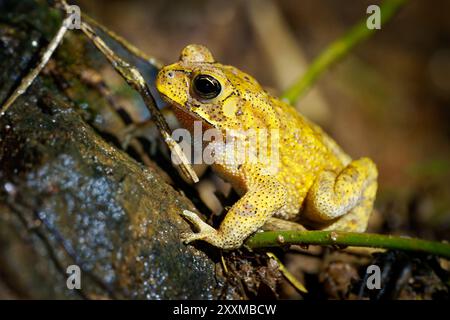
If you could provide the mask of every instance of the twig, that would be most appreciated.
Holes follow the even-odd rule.
[[[99,37],[91,26],[86,21],[81,21],[81,29],[86,36],[92,41],[99,51],[101,51],[118,73],[123,77],[126,82],[140,94],[146,106],[154,119],[157,126],[165,142],[176,158],[178,167],[180,172],[186,179],[195,183],[199,181],[199,179],[179,145],[171,136],[169,127],[163,116],[158,108],[145,80],[137,68],[131,65],[115,54],[113,50]],[[129,50],[141,57],[144,55],[136,48],[117,35],[112,36]],[[58,0],[57,4],[67,12],[70,12],[70,7],[65,0]],[[112,34],[104,26],[103,28],[108,34]],[[99,23],[95,23],[98,27],[102,27]],[[71,19],[70,15],[65,19]],[[91,17],[88,21],[94,21]],[[145,58],[150,58],[146,56]]]
[[[274,259],[277,263],[280,271],[287,280],[299,291],[303,293],[308,293],[308,292],[304,285],[291,274],[280,260],[271,252],[267,252],[267,254],[270,258]]]
[[[319,245],[342,246],[347,246],[368,247],[390,249],[428,253],[450,259],[450,244],[442,242],[430,241],[420,239],[397,236],[365,233],[359,233],[335,231],[269,231],[255,234],[247,240],[246,245],[252,249],[270,247],[278,247],[281,245]]]
[[[293,106],[297,102],[326,70],[328,70],[331,65],[335,63],[352,50],[355,46],[375,33],[378,29],[369,29],[366,24],[366,19],[363,19],[340,38],[330,44],[312,63],[304,74],[289,88],[283,93],[282,98]],[[383,25],[391,19],[394,15],[408,0],[384,0],[380,7],[381,21],[381,25]]]
[[[128,84],[140,94],[146,106],[154,119],[157,126],[164,140],[170,149],[178,159],[177,160],[177,164],[179,164],[180,172],[184,177],[195,183],[200,180],[190,165],[189,162],[178,143],[172,138],[168,125],[160,111],[157,107],[155,101],[145,80],[138,69],[128,63],[121,58],[98,36],[90,25],[83,21],[81,24],[81,29],[86,36],[92,41],[99,51],[101,51],[115,69],[124,79]]]
[[[42,56],[37,66],[32,69],[21,81],[20,85],[17,87],[4,104],[0,109],[0,117],[2,117],[16,100],[19,97],[26,92],[26,91],[35,79],[46,65],[54,52],[61,42],[64,36],[68,29],[68,26],[72,18],[68,16],[63,20],[62,24],[54,38],[51,41],[43,52]]]

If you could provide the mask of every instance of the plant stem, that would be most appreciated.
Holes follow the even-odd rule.
[[[365,18],[353,27],[345,34],[340,38],[330,44],[312,63],[307,70],[291,87],[286,90],[281,97],[293,106],[307,91],[311,87],[321,74],[325,71],[332,65],[348,53],[358,44],[376,32],[378,29],[369,29],[366,24],[366,18]],[[380,6],[380,16],[381,26],[382,26],[391,19],[394,15],[408,0],[385,0]]]
[[[450,259],[450,243],[430,241],[413,238],[398,236],[364,233],[360,233],[333,231],[269,231],[255,234],[247,240],[246,245],[253,249],[267,247],[278,247],[282,245],[322,245],[347,246],[368,247],[420,252],[432,254]]]

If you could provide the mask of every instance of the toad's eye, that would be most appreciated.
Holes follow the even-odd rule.
[[[205,99],[212,99],[216,97],[220,94],[221,90],[221,86],[218,80],[213,77],[209,75],[200,74],[196,76],[193,80],[193,90],[200,98]]]

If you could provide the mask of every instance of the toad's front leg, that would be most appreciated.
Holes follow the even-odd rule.
[[[218,230],[213,228],[201,220],[196,213],[185,210],[182,215],[200,230],[198,233],[193,233],[183,236],[185,242],[188,243],[197,240],[202,240],[222,249],[235,249],[240,247],[246,238],[263,226],[267,220],[284,207],[286,203],[286,192],[284,187],[274,176],[263,174],[261,168],[254,167],[247,170],[244,169],[243,176],[247,185],[247,191],[244,195],[227,213]]]

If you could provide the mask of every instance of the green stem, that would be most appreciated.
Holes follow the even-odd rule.
[[[432,254],[450,259],[450,243],[430,241],[413,238],[397,236],[365,233],[360,233],[333,231],[269,231],[255,234],[247,240],[246,245],[253,249],[257,248],[278,247],[281,245],[322,245],[347,246],[368,247],[420,252]]]
[[[281,97],[292,105],[293,105],[300,99],[313,84],[323,72],[327,70],[332,65],[344,56],[359,43],[366,39],[377,31],[377,29],[368,29],[366,23],[366,18],[365,18],[349,30],[345,35],[333,42],[314,60],[305,73],[290,88],[286,90]],[[380,6],[380,16],[381,26],[382,26],[391,19],[394,15],[408,0],[385,0]]]

